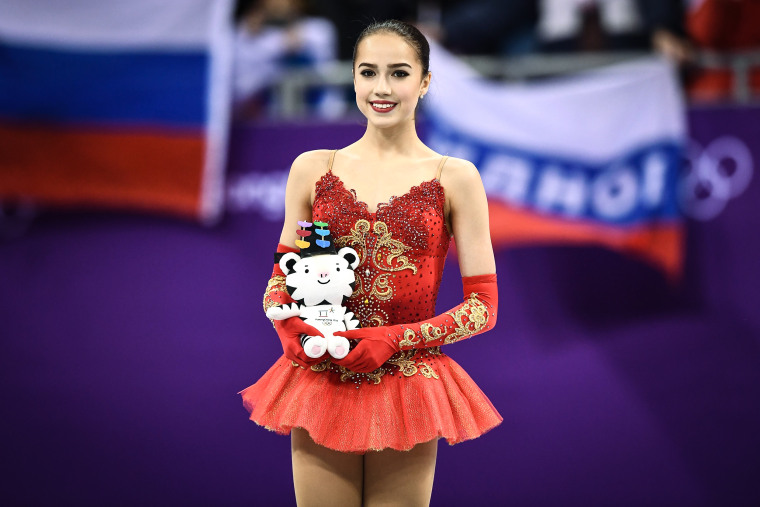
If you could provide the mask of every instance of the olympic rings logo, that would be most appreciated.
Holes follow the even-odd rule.
[[[730,200],[739,196],[748,186],[753,176],[754,166],[752,155],[748,147],[743,141],[732,136],[723,136],[713,140],[704,148],[694,140],[690,140],[685,151],[683,176],[680,181],[679,200],[682,211],[691,218],[702,221],[708,221],[718,216],[725,208]]]

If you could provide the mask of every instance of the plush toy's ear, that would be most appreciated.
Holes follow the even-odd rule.
[[[351,269],[355,269],[358,265],[359,259],[357,252],[353,248],[347,247],[343,247],[338,251],[338,255],[342,257],[347,260]]]
[[[301,258],[297,253],[291,252],[287,252],[280,258],[279,263],[280,269],[287,275],[291,274],[294,270],[295,265]]]

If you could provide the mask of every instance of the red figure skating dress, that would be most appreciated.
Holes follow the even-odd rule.
[[[442,436],[451,444],[478,437],[500,423],[502,419],[491,403],[465,371],[437,347],[401,351],[372,373],[356,373],[326,360],[307,369],[282,356],[255,384],[240,392],[251,420],[277,433],[288,434],[293,427],[305,428],[315,442],[332,449],[347,452],[363,452],[388,448],[407,450],[420,443]],[[380,205],[374,214],[331,170],[332,155],[328,170],[316,184],[316,194],[313,206],[313,220],[328,223],[337,247],[350,246],[359,253],[360,263],[355,271],[356,287],[347,306],[365,327],[418,322],[434,316],[436,299],[450,239],[444,218],[444,191],[437,177],[414,187],[405,194]]]

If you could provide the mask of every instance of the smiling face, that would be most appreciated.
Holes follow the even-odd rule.
[[[426,94],[430,81],[430,72],[423,77],[422,65],[414,49],[401,37],[395,34],[380,32],[364,38],[357,48],[356,57],[353,71],[357,105],[370,124],[380,127],[386,127],[396,125],[405,121],[413,121],[415,109],[420,96]]]

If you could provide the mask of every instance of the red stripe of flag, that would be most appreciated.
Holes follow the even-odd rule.
[[[130,131],[98,128],[67,128],[0,125],[0,198],[29,198],[42,203],[69,206],[104,206],[114,208],[137,208],[154,211],[163,211],[181,215],[199,216],[200,210],[205,143],[201,131],[166,132]]]
[[[683,260],[683,227],[675,222],[666,222],[621,228],[584,222],[573,222],[555,217],[543,216],[527,211],[517,209],[503,203],[489,202],[489,208],[491,237],[494,247],[558,244],[597,244],[633,254],[664,270],[671,280],[677,280],[681,276]]]

